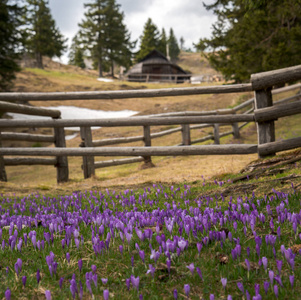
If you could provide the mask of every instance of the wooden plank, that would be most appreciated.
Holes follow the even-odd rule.
[[[181,117],[173,118],[175,117],[161,118],[134,117],[128,118],[118,118],[79,120],[73,120],[69,119],[65,120],[60,119],[54,120],[0,120],[0,128],[12,128],[35,127],[39,128],[52,127],[56,128],[63,127],[70,127],[93,126],[111,127],[128,126],[148,126],[171,125],[187,124],[220,123],[226,123],[247,122],[254,121],[254,115],[237,114],[235,115],[223,115],[205,116],[185,117]]]
[[[188,147],[184,146],[176,147],[172,146],[160,147],[111,147],[89,148],[49,148],[45,147],[33,148],[0,148],[0,155],[9,155],[16,156],[14,155],[33,156],[85,156],[83,155],[92,156],[168,156],[203,155],[216,155],[239,154],[246,154],[257,153],[257,144],[233,144],[229,145],[210,145],[192,146]]]
[[[174,128],[159,132],[153,133],[151,133],[151,137],[152,139],[157,138],[168,135],[173,133],[180,132],[182,129],[182,127],[176,127],[178,128]]]
[[[67,155],[64,155],[57,157],[56,170],[57,168],[57,182],[59,183],[68,182],[69,178],[68,161]],[[64,128],[54,128],[55,143],[55,147],[57,147],[52,150],[62,150],[66,149],[66,145],[65,138]]]
[[[30,115],[45,116],[57,118],[61,116],[61,112],[58,110],[41,108],[25,105],[11,103],[0,101],[0,111],[7,112],[17,113],[22,114]]]
[[[83,168],[84,178],[86,179],[91,177],[95,175],[94,161],[94,157],[92,156],[83,156]],[[84,147],[93,147],[91,126],[90,128],[86,126],[84,127],[80,127],[80,131],[81,137],[83,143],[81,145]]]
[[[258,141],[258,145],[259,145],[276,141],[275,140],[275,125],[273,120],[267,121],[260,121],[257,117],[256,121],[257,123]],[[255,107],[256,109],[260,109],[270,107],[273,105],[272,95],[271,92],[271,88],[264,90],[257,90],[255,93]],[[259,153],[259,157],[265,157],[260,154]]]
[[[213,135],[207,135],[209,136],[205,136],[205,137],[194,140],[191,141],[191,144],[194,144],[204,142],[208,140],[212,140],[214,139]]]
[[[31,134],[25,133],[19,133],[7,132],[3,132],[2,135],[2,140],[6,140],[23,141],[41,142],[45,142],[52,143],[55,141],[55,137],[54,136],[46,135]]]
[[[140,162],[144,161],[144,158],[142,157],[136,157],[132,158],[128,158],[115,160],[111,160],[95,162],[95,168],[100,168],[114,166],[122,165],[127,164]]]
[[[5,164],[4,160],[3,155],[0,154],[0,181],[5,182],[7,182],[7,177],[5,168]],[[0,150],[2,147],[2,137],[1,139],[2,134],[0,131]]]
[[[92,142],[92,146],[95,147],[110,145],[118,144],[129,143],[140,141],[143,141],[144,137],[142,136],[136,136],[132,137],[122,137],[110,139],[96,140]]]
[[[191,145],[191,140],[190,129],[190,125],[188,124],[184,124],[180,126],[182,126],[182,145],[189,146],[187,145]]]
[[[157,114],[147,115],[147,117],[169,117],[188,116],[200,116],[219,115],[223,115],[232,114],[236,111],[233,109],[218,109],[220,110],[204,111],[190,111],[174,112]],[[133,116],[134,119],[137,116]]]
[[[264,144],[258,145],[258,151],[261,156],[267,156],[277,152],[284,151],[301,147],[301,137],[297,137],[299,138],[293,138],[291,139],[278,141]]]
[[[62,92],[40,93],[0,93],[0,100],[11,101],[38,101],[75,100],[95,100],[100,99],[107,100],[116,99],[139,98],[156,97],[179,96],[191,95],[208,94],[219,94],[228,93],[247,92],[252,90],[251,84],[247,83],[248,84],[219,85],[207,87],[198,87],[176,88],[155,89],[139,90],[108,91],[72,92]]]
[[[18,158],[4,158],[4,161],[5,165],[9,166],[26,165],[56,165],[57,161],[57,159],[55,158],[24,158],[20,157]]]
[[[301,113],[301,103],[300,101],[298,102],[289,103],[285,104],[281,104],[276,106],[257,109],[254,112],[256,122],[266,122],[271,120],[275,120],[279,118],[293,115]]]
[[[301,65],[297,65],[297,66],[290,67],[271,71],[254,74],[251,75],[251,79],[252,89],[255,90],[261,90],[267,88],[277,85],[299,80],[301,79]]]
[[[277,105],[283,103],[289,102],[289,101],[297,99],[297,100],[301,100],[301,94],[299,94],[286,98],[282,99],[274,102],[274,105]]]
[[[289,91],[297,89],[300,89],[301,87],[301,83],[297,83],[299,84],[290,85],[282,88],[274,89],[272,91],[272,95],[273,95]]]
[[[233,108],[234,111],[237,111],[253,104],[254,104],[255,99],[253,98],[250,99],[238,105]]]

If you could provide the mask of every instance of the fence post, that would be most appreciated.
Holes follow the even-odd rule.
[[[68,164],[68,160],[67,156],[57,156],[57,161],[56,165],[57,171],[57,183],[59,183],[68,182],[69,176]],[[54,143],[56,148],[57,147],[66,148],[65,135],[63,126],[59,128],[54,128],[55,143]]]
[[[188,124],[183,124],[181,125],[182,129],[182,144],[185,145],[191,145],[191,140],[190,129],[190,125]]]
[[[257,122],[258,141],[258,145],[273,142],[275,141],[275,125],[273,119],[272,121],[262,122]],[[272,88],[266,88],[268,89],[256,90],[255,93],[255,109],[257,109],[274,106],[273,105],[272,94],[271,92]],[[275,153],[271,153],[267,155],[260,155],[259,153],[259,157],[262,158],[266,156],[271,156],[275,155]]]
[[[95,175],[94,156],[83,156],[83,168],[84,178],[86,179],[92,177],[92,175]],[[84,147],[93,147],[92,140],[92,134],[91,127],[86,126],[82,126],[81,128],[80,126],[80,131],[82,142],[81,146]]]
[[[143,126],[143,130],[144,138],[143,137],[145,147],[150,147],[151,145],[151,141],[150,126]],[[150,163],[152,162],[151,160],[151,156],[144,156],[143,159],[144,157],[144,161],[145,165],[146,163]]]
[[[214,144],[220,144],[219,129],[219,124],[214,124]]]
[[[5,169],[4,159],[2,155],[0,157],[0,181],[5,182],[7,182],[7,177]],[[0,133],[0,148],[2,147],[2,143],[1,132]]]
[[[232,126],[233,133],[233,137],[238,139],[239,137],[240,139],[240,135],[238,123],[233,123]]]

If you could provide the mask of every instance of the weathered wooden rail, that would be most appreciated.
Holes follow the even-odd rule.
[[[0,93],[0,111],[7,111],[22,112],[27,114],[48,116],[52,118],[48,120],[0,120],[1,140],[11,139],[54,143],[55,148],[0,148],[0,179],[5,180],[5,165],[29,165],[33,164],[52,165],[57,166],[57,182],[63,182],[68,180],[68,156],[83,156],[84,177],[87,178],[95,174],[95,168],[110,166],[141,161],[150,162],[152,156],[189,155],[241,154],[258,153],[260,157],[274,154],[279,151],[301,147],[301,138],[297,138],[279,142],[275,142],[275,130],[274,121],[279,118],[295,114],[301,113],[301,101],[285,104],[284,103],[300,98],[300,94],[280,100],[273,107],[272,95],[278,93],[301,88],[301,84],[286,87],[276,90],[272,90],[272,86],[299,80],[301,79],[301,65],[289,68],[252,75],[250,84],[231,85],[207,87],[179,88],[151,90],[99,92],[43,93]],[[116,99],[173,96],[220,93],[245,92],[255,90],[255,97],[233,108],[206,112],[179,112],[139,117],[112,119],[74,120],[60,120],[60,112],[51,110],[10,103],[16,101],[86,100],[95,99]],[[143,126],[143,135],[134,137],[122,137],[97,141],[93,141],[91,126],[113,127],[128,126]],[[240,136],[238,130],[250,122],[256,122],[258,133],[258,145],[219,145],[220,137],[232,134],[236,137]],[[182,142],[179,146],[151,147],[151,139],[182,131]],[[82,148],[66,148],[64,128],[79,126],[82,139]],[[19,133],[6,133],[2,131],[7,128],[22,128],[25,127],[49,127],[54,129],[54,136],[35,135]],[[191,141],[190,130],[206,127],[214,127],[214,134]],[[128,143],[137,141],[144,141],[144,147],[102,147],[104,146]],[[95,156],[133,156],[128,158],[98,162],[93,161]],[[151,133],[150,126],[181,125],[180,127],[170,129],[155,133]],[[216,145],[207,145],[191,146],[191,144],[202,142],[213,138]],[[218,128],[224,125],[232,125],[232,131],[220,133]],[[8,158],[3,156],[34,156],[34,158]],[[255,103],[255,111],[253,107],[239,114],[237,112],[242,109],[246,109]],[[56,158],[36,158],[39,156],[53,156]]]

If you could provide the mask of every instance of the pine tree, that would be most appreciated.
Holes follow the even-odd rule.
[[[184,51],[184,47],[185,41],[183,37],[181,37],[180,40],[180,48],[183,52]]]
[[[136,56],[136,60],[139,61],[145,57],[148,53],[155,49],[158,49],[160,46],[160,39],[159,32],[156,25],[152,22],[151,18],[149,18],[144,26],[143,34],[140,38],[140,49]]]
[[[207,5],[206,8],[213,11],[217,16],[219,20],[213,25],[212,39],[201,39],[196,46],[198,50],[202,51],[207,50],[207,53],[202,53],[207,57],[214,68],[222,73],[227,80],[233,80],[238,83],[248,81],[252,73],[254,73],[301,64],[301,57],[300,53],[301,49],[301,2],[289,0],[275,0],[271,1],[265,0],[237,0],[233,1],[227,0],[217,0],[211,5]]]
[[[180,53],[180,48],[179,48],[177,40],[175,36],[172,28],[170,28],[170,32],[168,40],[169,50],[170,57],[172,61],[176,61],[177,60]]]
[[[60,32],[55,23],[51,15],[47,0],[27,0],[28,4],[28,9],[26,17],[28,23],[27,34],[27,50],[35,56],[37,63],[37,68],[43,68],[43,63],[42,56],[47,56],[51,58],[55,56],[60,57],[66,48],[65,42],[67,41]]]
[[[163,54],[166,56],[167,55],[166,51],[167,43],[167,39],[166,35],[165,30],[163,27],[162,30],[159,42],[158,50]]]
[[[1,0],[0,3],[0,91],[9,91],[13,84],[12,82],[15,78],[15,73],[20,70],[17,61],[21,47],[22,36],[20,32],[20,25],[22,25],[21,19],[22,13],[22,8],[17,4],[21,1],[15,2],[5,0]]]
[[[103,71],[111,69],[113,76],[114,74],[114,62],[127,67],[131,64],[132,49],[135,45],[130,42],[130,35],[128,32],[124,23],[124,14],[120,10],[120,5],[116,4],[116,0],[94,0],[93,2],[84,4],[86,10],[85,15],[85,19],[79,24],[80,28],[80,36],[83,44],[89,55],[98,69],[99,76],[103,77]]]
[[[84,57],[84,50],[79,39],[78,34],[73,37],[72,42],[69,53],[68,58],[69,56],[69,64],[72,65],[77,66],[83,69],[87,66],[85,66]]]

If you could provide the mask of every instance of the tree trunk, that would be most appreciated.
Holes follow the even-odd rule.
[[[103,77],[102,62],[101,58],[99,58],[98,61],[98,69],[99,77]]]
[[[37,68],[43,69],[43,59],[41,53],[37,52],[36,54]]]
[[[111,60],[111,75],[113,79],[114,77],[114,62],[115,61]]]

